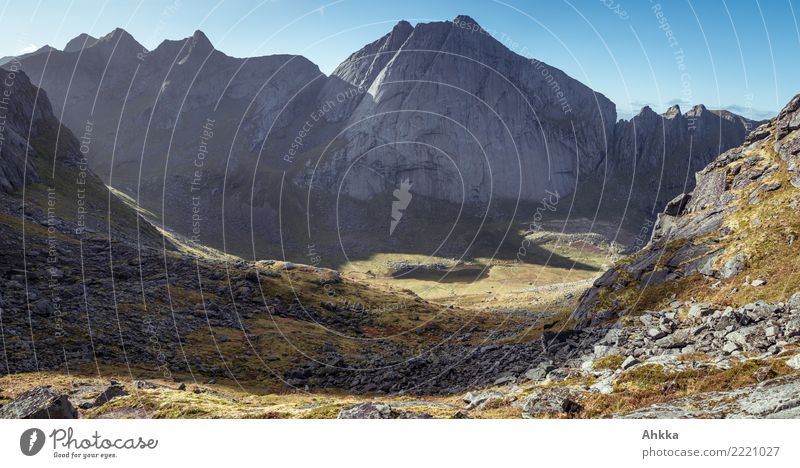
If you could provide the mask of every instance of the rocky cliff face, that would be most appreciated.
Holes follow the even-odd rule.
[[[694,191],[676,196],[658,217],[650,242],[646,247],[602,275],[585,294],[576,312],[576,318],[584,323],[608,320],[618,315],[664,305],[673,300],[697,296],[725,304],[743,303],[756,298],[781,301],[800,276],[786,260],[798,255],[797,235],[800,229],[795,212],[800,203],[800,186],[797,161],[800,156],[800,95],[784,108],[776,119],[755,129],[741,145],[725,152],[696,174],[696,186]]]
[[[694,187],[694,173],[700,170],[721,153],[742,143],[749,132],[762,123],[749,120],[726,111],[713,111],[700,104],[683,113],[677,105],[670,108],[663,114],[658,114],[648,107],[643,108],[641,112],[629,121],[622,120],[615,125],[613,145],[607,167],[598,167],[594,176],[605,174],[613,183],[609,185],[611,197],[631,202],[635,209],[657,212],[678,193],[691,191]]]
[[[10,194],[19,190],[25,185],[39,181],[39,177],[35,163],[38,159],[52,158],[53,147],[42,142],[57,136],[62,129],[60,124],[54,115],[46,93],[32,85],[28,77],[18,69],[18,62],[13,61],[5,65],[9,70],[0,69],[0,140],[0,191]],[[78,146],[67,130],[63,129],[66,134],[63,139],[60,153],[55,156],[65,163],[73,165],[79,156]]]
[[[58,235],[62,232],[79,233],[105,231],[113,234],[115,238],[140,239],[143,246],[160,245],[171,249],[172,243],[163,239],[153,226],[138,218],[138,214],[117,197],[109,193],[108,189],[89,168],[83,153],[84,146],[55,115],[47,94],[32,84],[26,74],[18,69],[18,63],[14,61],[7,64],[7,70],[0,68],[0,165],[0,196],[3,209],[10,210],[10,216],[17,219],[7,226],[12,232],[19,227],[17,223],[22,216],[36,229],[37,224],[44,225]],[[6,234],[12,245],[32,234],[31,231]],[[11,255],[19,254],[19,250],[15,249]]]
[[[415,27],[401,21],[389,34],[352,55],[336,69],[331,78],[365,90],[348,105],[349,114],[344,119],[344,145],[323,159],[316,180],[329,189],[342,185],[344,193],[363,200],[395,187],[403,178],[413,181],[415,193],[454,202],[487,203],[490,199],[539,200],[548,190],[566,194],[573,189],[578,175],[578,158],[590,168],[603,159],[616,117],[615,106],[608,99],[549,65],[517,55],[487,33],[472,18],[460,16],[449,22],[420,23]]]
[[[304,57],[283,55],[238,59],[217,51],[201,31],[183,40],[166,41],[150,52],[121,28],[99,39],[83,34],[70,41],[62,52],[52,49],[20,59],[22,68],[51,95],[55,112],[80,139],[92,168],[109,184],[135,198],[167,227],[205,243],[246,255],[275,256],[305,248],[305,226],[293,226],[292,217],[308,212],[326,228],[339,231],[339,224],[358,227],[360,232],[385,231],[383,219],[395,188],[407,179],[417,200],[429,201],[418,217],[418,223],[443,224],[429,214],[446,209],[496,215],[520,202],[534,204],[556,192],[561,197],[576,195],[573,212],[596,213],[618,224],[622,218],[648,218],[676,194],[693,188],[691,174],[721,152],[741,142],[751,121],[697,106],[685,114],[674,108],[661,117],[648,109],[630,121],[617,122],[614,103],[548,64],[520,56],[489,35],[471,18],[461,15],[452,21],[412,24],[400,21],[389,33],[351,55],[328,78]],[[278,231],[279,210],[285,207],[282,240]],[[345,219],[333,219],[339,205]]]
[[[55,110],[83,143],[91,168],[109,184],[128,194],[153,213],[166,226],[202,242],[221,247],[223,224],[228,223],[231,245],[249,245],[251,229],[274,239],[277,218],[263,192],[274,186],[270,178],[257,176],[260,153],[260,168],[276,165],[272,157],[295,137],[288,125],[307,115],[311,96],[315,98],[325,78],[314,64],[302,57],[283,55],[238,59],[217,51],[201,31],[181,40],[167,40],[150,52],[124,30],[117,29],[98,40],[84,34],[70,41],[64,50],[22,59],[22,67],[50,94]],[[223,217],[222,198],[227,197],[228,209]],[[251,224],[250,206],[256,211]],[[257,179],[255,194],[249,189]],[[203,226],[200,233],[197,218]]]

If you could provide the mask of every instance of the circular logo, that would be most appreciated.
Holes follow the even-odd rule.
[[[20,438],[20,448],[23,454],[27,456],[31,456],[35,455],[43,448],[45,441],[45,435],[43,431],[37,428],[32,428],[23,432]]]

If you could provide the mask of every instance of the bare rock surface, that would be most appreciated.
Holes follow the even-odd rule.
[[[429,201],[424,210],[463,209],[475,215],[511,216],[517,203],[534,204],[546,197],[576,197],[576,211],[601,214],[617,224],[625,207],[647,219],[676,195],[692,190],[695,180],[685,178],[721,152],[740,143],[755,123],[723,111],[711,111],[700,105],[682,114],[678,107],[659,115],[647,107],[630,121],[617,121],[615,103],[552,65],[516,54],[466,15],[447,21],[411,24],[403,20],[382,37],[353,53],[328,77],[303,56],[279,55],[241,59],[224,55],[200,30],[181,40],[166,40],[150,51],[120,28],[98,39],[82,33],[60,50],[19,57],[19,66],[49,93],[54,111],[82,142],[91,167],[106,183],[130,195],[173,230],[188,237],[193,235],[192,203],[202,200],[202,241],[220,249],[224,222],[227,249],[240,254],[275,257],[284,252],[263,239],[278,239],[279,186],[286,206],[312,195],[308,208],[320,226],[362,227],[361,232],[374,232],[372,210],[382,210],[399,182],[409,180],[414,194]],[[18,162],[0,182],[8,190],[18,186],[21,172]],[[307,245],[293,242],[294,236],[284,236],[283,248],[297,258]],[[418,214],[418,223],[434,227],[440,222]],[[341,205],[342,220],[332,218],[334,200]],[[609,187],[601,198],[595,187]],[[255,245],[250,233],[259,233]],[[224,190],[216,183],[225,179]]]
[[[60,395],[46,387],[37,387],[24,393],[8,404],[0,407],[0,419],[74,419],[78,417],[78,413],[71,403],[66,395]]]
[[[715,392],[674,400],[668,403],[652,405],[621,416],[625,418],[647,419],[722,418],[750,418],[793,419],[800,418],[800,380],[796,375],[785,378],[772,380],[760,385],[722,392]]]

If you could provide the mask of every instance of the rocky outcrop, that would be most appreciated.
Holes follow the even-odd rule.
[[[36,182],[39,178],[34,162],[43,155],[40,148],[29,143],[55,134],[59,126],[53,115],[47,96],[44,92],[32,85],[26,74],[19,70],[18,62],[12,62],[7,65],[8,70],[0,69],[0,82],[3,90],[0,96],[0,191],[10,193],[20,190],[24,185]],[[67,146],[60,156],[69,161],[73,161],[77,152],[75,147]]]
[[[77,36],[69,41],[65,46],[63,50],[65,52],[77,52],[94,45],[98,42],[98,39],[92,36],[85,33],[82,33]]]
[[[652,405],[620,416],[629,419],[659,419],[718,418],[737,418],[800,419],[800,379],[794,376],[777,379],[773,379],[758,385],[729,391],[706,393],[678,399],[669,402]]]
[[[11,402],[4,406],[0,407],[0,419],[76,419],[78,416],[77,410],[73,407],[66,395],[61,395],[48,388],[42,387],[37,387],[24,393]]]
[[[127,193],[174,230],[189,237],[195,234],[201,242],[221,247],[223,223],[229,227],[231,245],[249,243],[250,207],[256,212],[254,230],[274,239],[276,215],[270,204],[278,201],[270,196],[281,174],[258,176],[259,171],[276,165],[315,105],[316,96],[326,78],[313,63],[300,56],[278,55],[240,59],[218,52],[200,30],[186,39],[165,41],[150,51],[120,28],[96,40],[82,34],[69,42],[67,49],[21,59],[21,67],[48,92],[56,113],[79,139],[92,169],[108,184]],[[229,202],[228,218],[222,216],[222,196]],[[198,215],[202,220],[202,235],[195,233]],[[260,181],[254,193],[249,190],[254,178]],[[192,213],[194,208],[202,204],[202,213]]]
[[[500,217],[513,213],[516,202],[537,203],[545,196],[576,196],[575,212],[599,213],[618,224],[627,207],[647,217],[680,192],[690,191],[693,181],[685,177],[722,151],[741,142],[749,122],[732,114],[696,107],[684,114],[673,108],[661,117],[648,109],[629,122],[616,122],[615,104],[549,64],[517,55],[468,16],[460,16],[451,21],[396,25],[390,32],[351,55],[328,77],[302,56],[279,55],[241,59],[222,54],[200,30],[186,39],[166,41],[149,51],[121,28],[97,39],[82,33],[63,49],[20,58],[22,68],[50,94],[56,112],[81,141],[91,166],[105,182],[135,198],[166,226],[188,237],[241,254],[267,258],[285,254],[302,259],[307,242],[294,242],[300,235],[284,235],[279,249],[278,210],[309,211],[320,227],[355,226],[361,230],[354,237],[382,228],[372,224],[399,182],[408,179],[418,200],[427,199],[417,218],[425,218],[425,213],[453,209]],[[308,228],[284,212],[283,232]],[[329,247],[326,259],[338,253],[338,243]],[[441,219],[425,219],[416,222],[438,225]],[[333,217],[339,202],[343,219]],[[595,187],[608,187],[601,198]]]
[[[338,415],[337,419],[429,419],[432,417],[428,414],[399,410],[387,404],[381,403],[373,403],[369,402],[360,404],[342,409]]]
[[[616,119],[615,104],[552,66],[517,55],[480,27],[473,19],[463,15],[446,22],[421,23],[412,28],[406,21],[398,24],[392,32],[349,57],[334,72],[330,78],[364,90],[349,105],[352,110],[344,122],[343,146],[323,158],[312,182],[331,191],[342,185],[342,191],[355,198],[366,199],[394,187],[401,178],[413,180],[415,193],[457,203],[486,203],[490,198],[530,201],[540,199],[548,191],[570,193],[578,176],[578,157],[582,167],[593,167],[604,158]]]
[[[623,200],[633,209],[651,213],[661,211],[666,203],[678,194],[692,191],[695,186],[694,174],[702,169],[720,154],[741,144],[749,133],[762,124],[725,111],[711,111],[701,104],[693,107],[684,114],[676,104],[660,115],[647,107],[629,121],[620,120],[615,127],[612,154],[607,167],[599,168],[595,176],[601,175],[613,181],[608,187],[610,192],[608,196],[616,201]]]
[[[696,174],[696,187],[693,192],[679,196],[667,204],[666,210],[658,215],[649,245],[602,275],[584,295],[573,316],[584,325],[594,322],[598,314],[603,317],[641,311],[641,306],[633,298],[640,297],[647,288],[660,287],[664,292],[676,290],[663,285],[695,278],[707,283],[711,289],[726,287],[729,294],[737,294],[738,288],[732,288],[731,281],[749,273],[753,277],[745,280],[747,288],[765,285],[771,272],[779,269],[781,261],[795,249],[792,210],[800,201],[796,185],[784,181],[797,179],[796,155],[800,152],[797,147],[799,100],[796,96],[772,122],[761,125],[746,137],[743,145],[726,151]],[[662,297],[649,296],[649,300],[667,300]],[[758,259],[759,266],[752,265]]]

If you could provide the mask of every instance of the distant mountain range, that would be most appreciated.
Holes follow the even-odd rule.
[[[355,238],[380,232],[386,249],[396,249],[421,230],[439,241],[467,218],[520,224],[532,213],[528,208],[553,193],[572,202],[560,204],[556,216],[587,215],[637,225],[656,214],[676,194],[693,189],[693,174],[723,151],[740,144],[757,123],[726,111],[712,111],[699,104],[683,114],[677,106],[660,115],[646,107],[630,121],[618,120],[615,103],[550,65],[515,54],[464,15],[452,21],[412,24],[401,20],[389,33],[349,56],[329,77],[303,56],[283,55],[236,59],[216,50],[203,32],[147,50],[122,28],[98,39],[82,33],[61,50],[45,48],[17,59],[16,64],[49,94],[55,113],[80,138],[92,168],[105,182],[133,197],[166,227],[207,244],[247,256],[299,256],[309,243],[338,248],[337,238]],[[388,238],[392,192],[407,178],[415,198],[393,238]],[[453,251],[470,243],[463,238]]]

